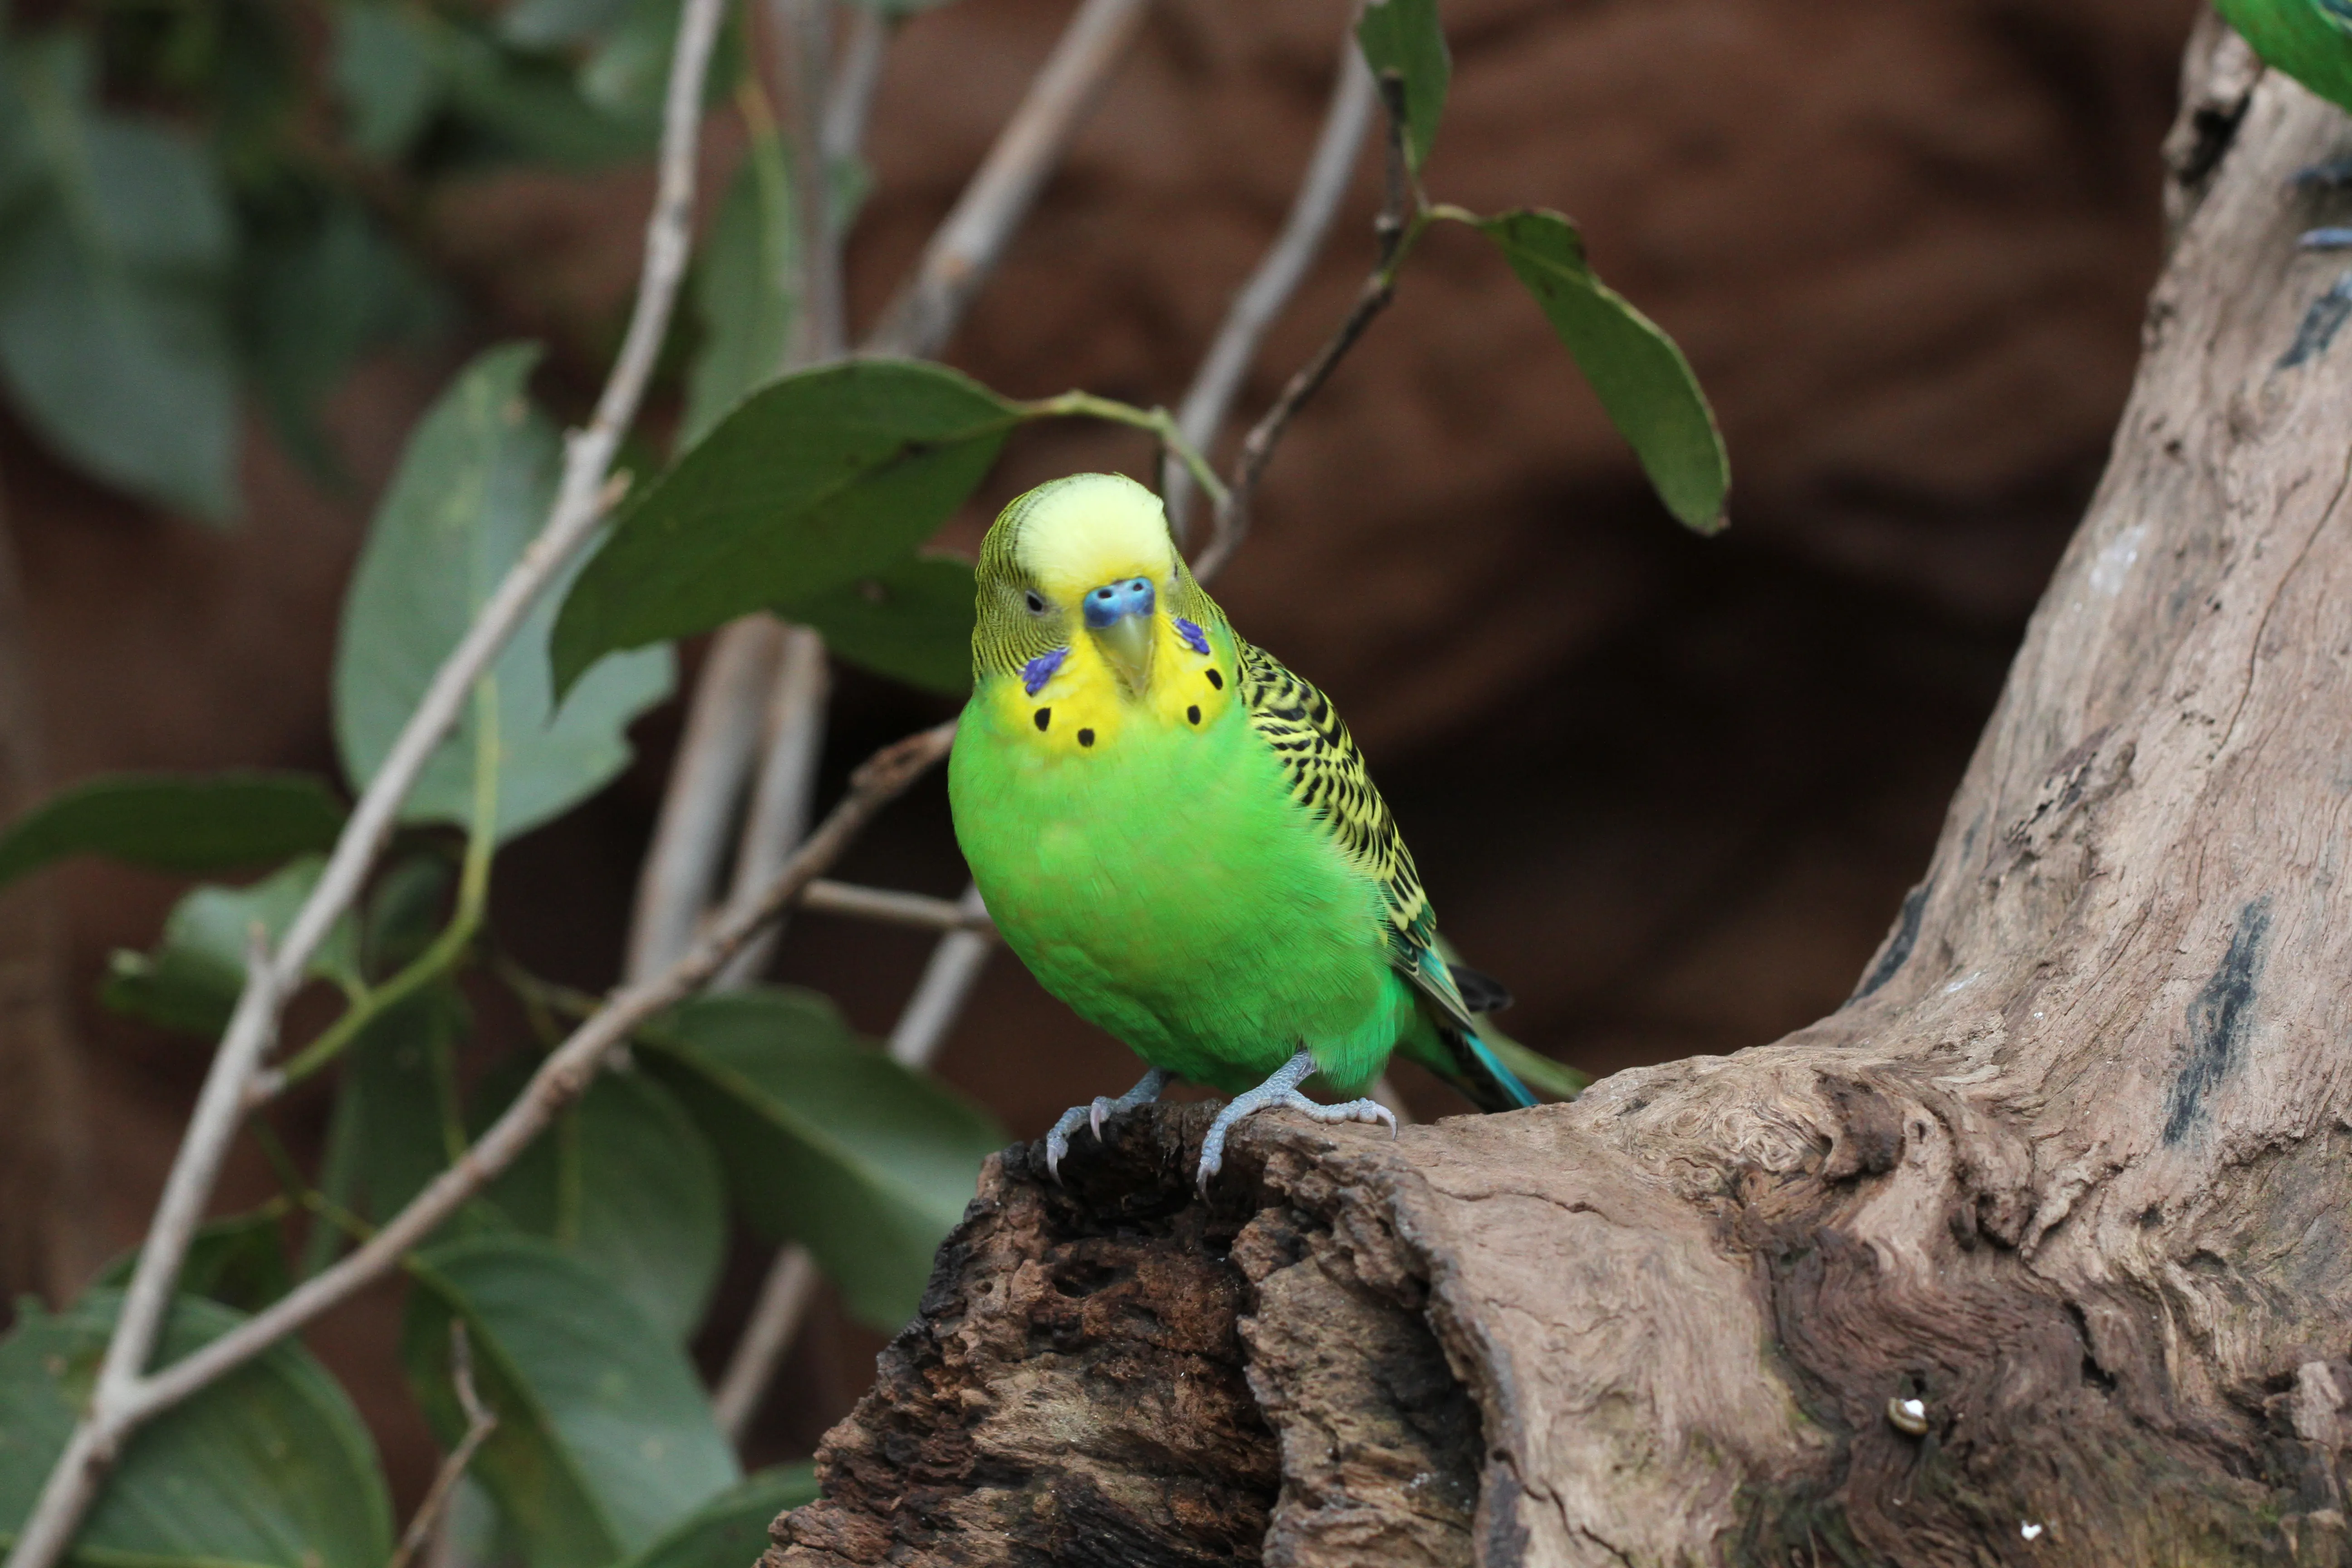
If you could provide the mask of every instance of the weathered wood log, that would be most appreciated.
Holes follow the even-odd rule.
[[[2207,33],[2175,145],[2179,224],[2110,469],[2036,616],[1925,876],[1848,1005],[1772,1046],[1616,1075],[1571,1105],[1379,1133],[1265,1116],[1245,1126],[1212,1203],[1193,1201],[1186,1177],[1204,1118],[1198,1107],[1121,1118],[1100,1150],[1083,1138],[1058,1189],[1023,1149],[993,1163],[915,1322],[884,1356],[879,1384],[822,1455],[826,1500],[780,1520],[768,1568],[887,1563],[1418,1563],[2347,1562],[2344,1456],[2352,1433],[2352,273],[2294,243],[2326,207],[2289,188],[2296,169],[2346,150],[2343,118]]]

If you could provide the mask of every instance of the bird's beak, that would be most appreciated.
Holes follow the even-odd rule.
[[[1140,693],[1148,683],[1151,656],[1156,643],[1156,595],[1149,578],[1138,577],[1104,584],[1087,593],[1081,600],[1086,627],[1131,692]]]

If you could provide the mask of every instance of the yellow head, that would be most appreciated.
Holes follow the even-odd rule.
[[[1204,700],[1229,691],[1234,666],[1222,615],[1194,582],[1171,542],[1160,500],[1143,486],[1118,475],[1082,474],[1050,482],[1014,500],[993,523],[981,550],[974,647],[976,684],[1024,707],[1040,734],[1069,733],[1085,748],[1104,741],[1139,706],[1176,723],[1201,725]],[[1067,722],[1056,727],[1052,710],[1057,701]]]

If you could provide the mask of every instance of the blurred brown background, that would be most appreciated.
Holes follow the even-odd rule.
[[[1733,530],[1706,542],[1673,528],[1517,284],[1477,241],[1441,233],[1409,268],[1398,301],[1292,434],[1264,491],[1257,533],[1219,591],[1240,626],[1329,689],[1366,745],[1454,938],[1518,992],[1513,1033],[1593,1071],[1763,1042],[1837,1005],[1917,873],[2032,602],[2095,479],[2128,380],[2159,240],[2158,155],[2190,4],[2025,0],[1446,0],[1456,75],[1428,184],[1471,207],[1549,204],[1580,219],[1601,273],[1676,335],[1716,402],[1734,458]],[[1143,403],[1176,401],[1229,298],[1279,222],[1319,120],[1345,10],[1329,0],[1171,0],[1160,6],[949,359],[1010,395],[1083,387]],[[148,513],[68,473],[14,426],[0,426],[6,515],[26,594],[22,629],[49,783],[115,767],[332,766],[325,700],[336,608],[370,499],[322,494],[255,426],[245,460],[247,519],[226,535]],[[373,363],[337,399],[337,434],[367,487],[386,475],[409,425],[464,351],[497,336],[545,335],[559,348],[548,395],[573,411],[593,385],[635,267],[643,173],[563,184],[502,177],[449,194],[434,222],[477,313],[442,356]],[[885,78],[872,149],[878,186],[851,256],[856,318],[871,320],[1054,41],[1069,0],[961,0],[906,27]],[[191,1047],[107,1016],[89,1000],[109,949],[148,944],[178,888],[164,879],[82,862],[45,878],[64,941],[93,1182],[72,1237],[88,1263],[126,1247],[142,1227],[203,1064]],[[496,919],[527,960],[582,985],[611,983],[626,902],[677,723],[675,706],[640,725],[641,763],[619,788],[502,859]],[[999,960],[940,1067],[1025,1137],[1074,1100],[1126,1087],[1133,1064]],[[887,1029],[929,946],[920,937],[807,916],[792,930],[778,973],[832,992],[866,1028]],[[825,1311],[769,1405],[760,1458],[805,1452],[867,1381],[877,1340]],[[391,1372],[392,1297],[333,1317],[313,1340],[371,1408],[401,1484],[420,1487],[431,1452]],[[1343,310],[1370,253],[1370,159],[1321,267],[1269,343],[1242,412],[1251,416]],[[857,852],[847,876],[942,893],[962,880],[936,783]],[[1070,426],[1022,438],[956,534],[967,544],[1003,499],[1055,472],[1145,464],[1141,444]],[[830,745],[835,772],[934,709],[848,673]],[[746,1249],[705,1348],[724,1347],[762,1263]],[[1424,1115],[1457,1110],[1427,1080],[1406,1086]],[[224,1196],[258,1197],[257,1169]]]

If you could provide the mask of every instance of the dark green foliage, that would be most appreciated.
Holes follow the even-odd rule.
[[[971,1198],[981,1162],[1006,1142],[992,1118],[924,1075],[911,1072],[853,1035],[831,1004],[812,992],[771,988],[699,998],[672,1010],[643,1034],[645,1064],[671,1084],[716,1143],[740,1209],[767,1235],[808,1246],[857,1317],[891,1330],[908,1318],[928,1279],[932,1253]]]
[[[683,1351],[590,1268],[548,1243],[511,1235],[479,1237],[435,1249],[416,1259],[401,1352],[412,1389],[444,1444],[456,1444],[467,1425],[450,1380],[450,1321],[461,1321],[468,1335],[478,1391],[499,1422],[471,1470],[496,1500],[530,1568],[603,1568],[646,1547],[695,1508],[740,1480],[740,1472]]]
[[[1677,520],[1702,534],[1720,531],[1730,482],[1727,457],[1712,413],[1681,351],[1664,332],[1594,275],[1586,261],[1581,237],[1570,222],[1554,212],[1521,210],[1475,221],[1536,299],[1562,342],[1568,347],[1614,425],[1627,439],[1661,499]]]
[[[215,1568],[226,1563],[266,1568],[381,1568],[392,1548],[391,1506],[372,1440],[341,1391],[299,1342],[287,1342],[157,1420],[135,1436],[79,1538],[82,1561],[142,1568]],[[118,1292],[100,1288],[56,1316],[26,1302],[13,1331],[0,1342],[0,1542],[9,1541],[61,1449],[95,1375],[120,1300]],[[236,1325],[242,1315],[214,1302],[183,1296],[173,1307],[160,1355],[174,1360]]]
[[[556,689],[565,692],[599,658],[700,632],[756,609],[804,604],[908,559],[971,492],[1022,416],[1020,408],[954,372],[918,362],[872,361],[845,363],[787,376],[753,394],[642,496],[574,583],[551,639]]]
[[[1410,166],[1418,173],[1432,151],[1450,83],[1451,60],[1438,16],[1437,0],[1369,0],[1357,23],[1357,37],[1368,65],[1385,82],[1393,105],[1402,100],[1405,154]]]
[[[308,774],[233,772],[205,775],[128,773],[103,775],[58,792],[0,833],[0,886],[63,858],[93,853],[155,869],[185,873],[217,871],[281,860],[292,855],[331,848],[344,819],[344,806],[320,781]]]
[[[507,345],[478,355],[422,420],[385,494],[346,597],[335,671],[336,731],[345,766],[358,784],[372,777],[442,662],[546,520],[553,497],[559,453],[554,426],[530,402],[526,383],[540,352],[532,345]],[[674,667],[667,647],[614,658],[592,673],[558,710],[548,686],[547,636],[561,583],[542,597],[491,669],[498,768],[496,836],[501,841],[551,819],[596,791],[628,763],[625,725],[670,691]],[[404,820],[467,826],[474,814],[477,762],[487,713],[478,700],[428,765],[404,809]]]

